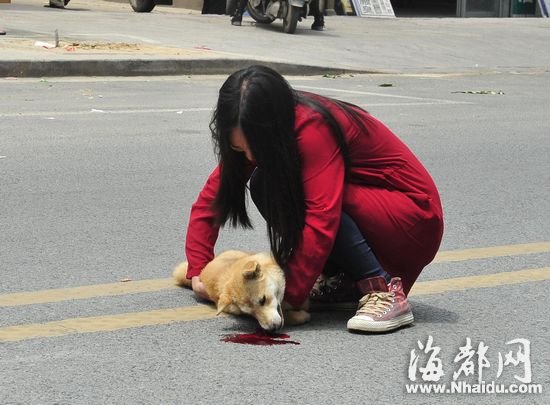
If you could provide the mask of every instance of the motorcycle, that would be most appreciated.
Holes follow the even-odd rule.
[[[294,33],[297,27],[297,23],[308,15],[309,11],[309,5],[312,0],[248,0],[247,9],[251,17],[257,22],[261,24],[271,24],[275,19],[279,18],[283,19],[283,31],[290,34]],[[232,15],[235,11],[238,0],[226,0],[226,14]]]
[[[251,17],[257,22],[261,24],[269,24],[278,18],[283,19],[283,32],[292,34],[296,31],[298,21],[307,16],[309,12],[309,6],[312,0],[248,0],[247,5],[247,9]],[[131,6],[135,12],[151,12],[157,3],[163,4],[167,1],[159,0],[129,0]],[[236,9],[238,0],[226,0],[226,15],[233,15]]]

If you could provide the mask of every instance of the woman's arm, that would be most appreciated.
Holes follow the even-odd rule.
[[[191,210],[187,232],[185,246],[185,250],[188,263],[187,278],[190,279],[199,275],[202,270],[214,257],[214,249],[218,236],[220,227],[216,222],[216,213],[213,206],[220,185],[221,167],[219,164],[208,178]],[[255,164],[249,163],[243,169],[247,178],[249,178],[255,168]]]
[[[295,250],[288,264],[286,283],[285,300],[297,308],[305,301],[317,278],[321,273],[332,250],[340,222],[343,195],[345,170],[343,157],[326,123],[322,121],[318,114],[313,114],[298,129],[298,144],[302,160],[302,177],[304,188],[306,210],[305,215],[305,225],[300,243]]]
[[[208,178],[196,201],[192,206],[187,231],[185,245],[185,251],[188,263],[187,278],[190,279],[199,275],[202,270],[214,257],[214,247],[218,237],[219,231],[219,227],[216,223],[216,214],[212,207],[214,201],[219,187],[220,179],[220,168],[218,165]]]

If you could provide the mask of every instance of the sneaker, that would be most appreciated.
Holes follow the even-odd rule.
[[[242,26],[242,14],[235,14],[231,19],[231,24],[235,26]]]
[[[324,29],[324,22],[322,21],[316,21],[311,25],[311,29],[314,30],[319,31],[323,31]]]
[[[397,277],[391,279],[390,283],[386,285],[384,277],[375,277],[368,279],[362,280],[358,283],[361,291],[370,291],[364,295],[359,302],[358,308],[355,316],[350,319],[347,324],[347,328],[354,331],[373,332],[388,332],[399,328],[404,325],[411,324],[414,320],[411,307],[403,290],[401,279]]]
[[[323,31],[324,29],[324,17],[321,13],[321,15],[316,16],[315,15],[313,24],[311,25],[311,29],[314,30],[319,31]]]
[[[64,8],[65,6],[68,2],[66,2],[63,0],[50,0],[49,2],[49,6],[52,8]]]
[[[310,293],[310,311],[355,310],[357,307],[357,302],[362,295],[357,288],[356,284],[342,273],[330,276],[321,273]]]

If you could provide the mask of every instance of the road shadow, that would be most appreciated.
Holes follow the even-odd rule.
[[[345,330],[348,320],[354,315],[355,311],[341,311],[317,311],[312,313],[312,317],[310,322],[306,324],[297,326],[285,326],[281,332],[291,332],[299,329],[320,331],[339,330]],[[423,303],[417,302],[412,302],[413,312],[415,320],[414,324],[438,324],[457,323],[460,319],[459,315],[446,309]],[[221,330],[226,333],[249,333],[258,329],[259,325],[255,319],[249,316],[243,315],[239,316],[231,316],[232,322]]]
[[[68,7],[62,8],[54,7],[47,5],[45,5],[42,7],[46,8],[58,10],[63,10],[66,12],[77,11],[75,12],[88,11],[92,11],[91,9],[74,7]]]
[[[284,33],[282,24],[282,20],[278,20],[271,24],[266,24],[258,23],[254,21],[250,22],[243,22],[243,26],[248,26],[267,31],[281,34],[282,35],[307,36],[321,36],[336,37],[327,30],[321,31],[310,30],[310,26],[313,21],[313,18],[308,22],[306,19],[303,23],[298,23],[298,26],[294,34],[288,34]]]
[[[424,303],[416,302],[412,301],[411,304],[413,309],[413,313],[415,318],[415,323],[420,323],[429,324],[433,323],[437,324],[444,323],[457,323],[460,318],[458,314],[449,310]]]

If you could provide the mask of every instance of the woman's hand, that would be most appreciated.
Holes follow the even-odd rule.
[[[192,289],[197,297],[201,299],[207,300],[211,300],[210,299],[206,291],[206,289],[204,285],[200,280],[199,276],[194,276],[196,277],[192,277],[191,282],[192,280]]]

